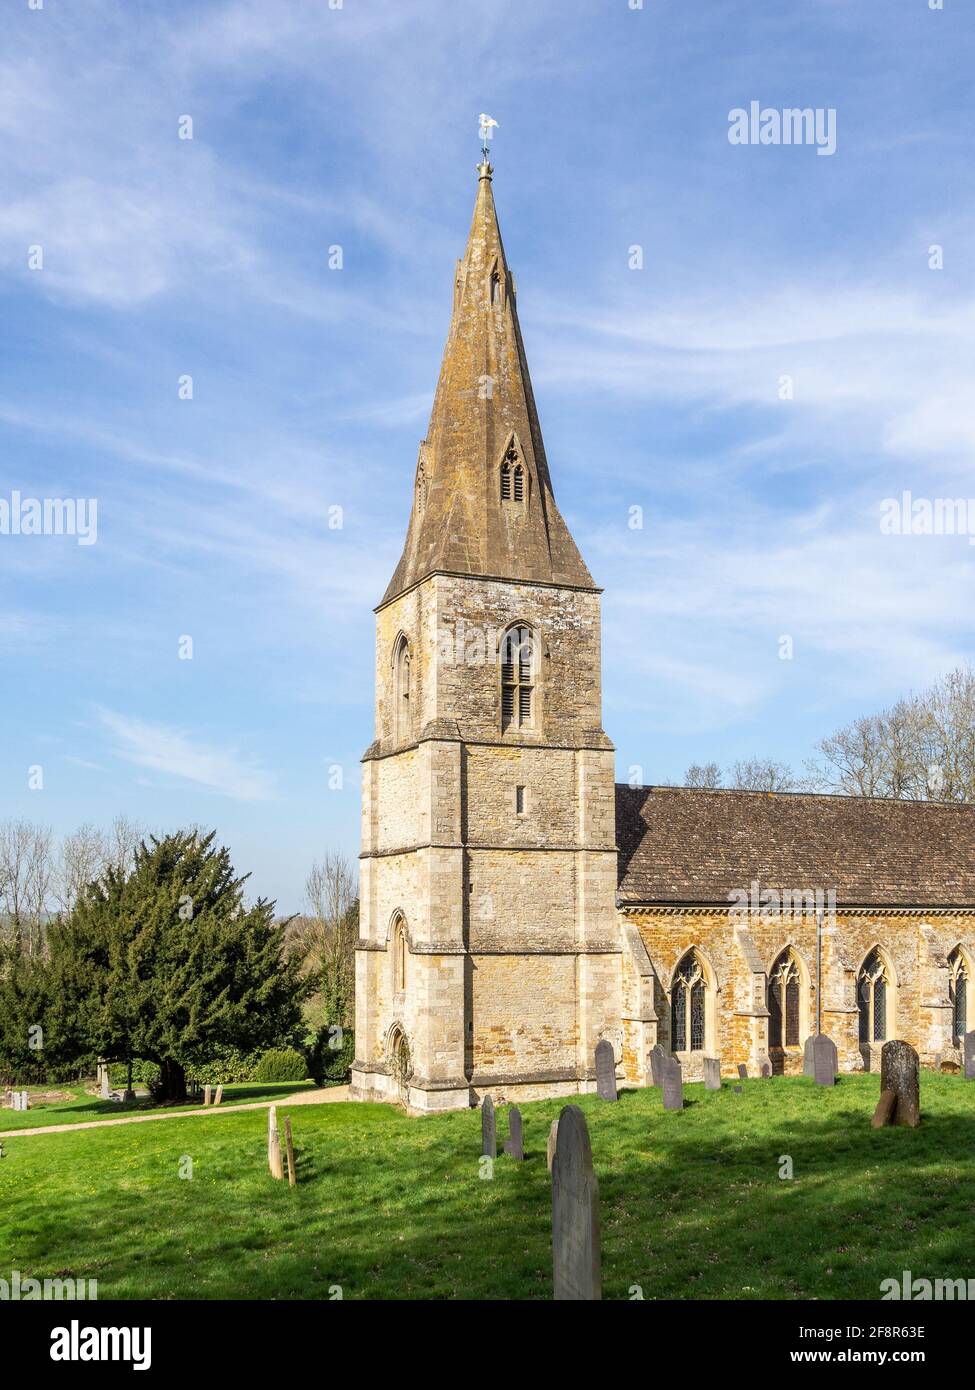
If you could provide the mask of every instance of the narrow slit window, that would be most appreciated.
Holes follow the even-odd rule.
[[[516,788],[515,802],[516,806],[516,814],[520,815],[524,815],[526,810],[526,787],[519,784]]]
[[[516,502],[523,502],[524,498],[524,471],[520,464],[515,467],[513,477],[513,500]]]
[[[511,500],[512,494],[512,480],[510,464],[506,462],[502,465],[501,472],[501,497],[503,501]]]

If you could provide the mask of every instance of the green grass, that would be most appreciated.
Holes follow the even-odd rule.
[[[104,1100],[87,1093],[83,1084],[66,1083],[15,1089],[28,1089],[31,1098],[29,1111],[0,1110],[0,1133],[10,1130],[111,1119],[133,1112],[174,1113],[201,1108],[203,1104],[202,1096],[185,1104],[166,1107],[157,1106],[149,1097],[138,1097],[135,1101],[124,1104]],[[224,1085],[221,1106],[259,1101],[267,1099],[283,1100],[298,1091],[316,1089],[312,1081],[296,1083],[241,1083]],[[39,1104],[34,1097],[56,1091],[72,1094],[70,1100]]]
[[[341,1103],[293,1108],[300,1186],[273,1182],[267,1171],[263,1112],[6,1140],[0,1166],[0,1275],[97,1277],[100,1297],[326,1299],[333,1284],[348,1298],[551,1298],[550,1185],[544,1156],[548,1128],[564,1101],[524,1105],[526,1163],[498,1157],[492,1181],[479,1178],[480,1115],[473,1111],[415,1120],[390,1107]],[[616,1106],[584,1097],[601,1197],[604,1297],[622,1299],[638,1283],[646,1298],[879,1298],[881,1280],[909,1268],[916,1277],[975,1277],[975,1086],[955,1076],[922,1075],[922,1128],[871,1130],[870,1119],[879,1088],[876,1076],[847,1077],[832,1091],[801,1078],[746,1081],[742,1094],[686,1086],[687,1109],[664,1113],[658,1090],[625,1092]],[[177,1176],[183,1155],[193,1158],[193,1180]],[[778,1176],[782,1155],[792,1156],[792,1181]],[[507,1130],[499,1107],[499,1143]]]

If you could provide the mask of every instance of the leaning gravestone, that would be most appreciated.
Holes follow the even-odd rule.
[[[662,1083],[664,1062],[667,1055],[661,1044],[655,1044],[650,1051],[650,1058],[652,1086],[660,1086]]]
[[[485,1095],[482,1102],[482,1155],[493,1159],[497,1157],[496,1136],[496,1122],[493,1101],[490,1095]]]
[[[705,1057],[703,1061],[703,1076],[705,1089],[715,1091],[721,1089],[720,1063],[718,1058]]]
[[[582,1110],[570,1104],[562,1110],[557,1125],[557,1137],[552,1169],[553,1296],[555,1300],[593,1301],[601,1299],[601,1272],[598,1185],[594,1171],[588,1132]]]
[[[738,1063],[738,1075],[740,1080],[748,1079],[748,1072],[747,1065],[743,1063]]]
[[[668,1110],[682,1110],[684,1106],[682,1083],[682,1074],[680,1061],[672,1055],[666,1058],[665,1062],[662,1086],[664,1108]]]
[[[975,1080],[975,1029],[966,1033],[964,1039],[964,1073],[965,1079]]]
[[[813,1062],[813,1073],[816,1085],[834,1087],[838,1065],[838,1056],[835,1042],[825,1034],[821,1034],[814,1037],[812,1050]]]
[[[219,1106],[222,1101],[223,1085],[221,1082],[217,1087],[213,1103],[214,1106]]]
[[[871,1123],[873,1128],[880,1128],[892,1123],[897,1101],[896,1095],[892,1090],[882,1092],[875,1110]]]
[[[552,1121],[547,1143],[547,1168],[551,1174],[557,1141],[558,1119]]]
[[[884,1043],[881,1054],[881,1093],[893,1091],[897,1097],[892,1120],[895,1125],[915,1127],[919,1124],[920,1116],[919,1091],[919,1061],[917,1052],[909,1043],[899,1040]]]
[[[595,1046],[595,1065],[597,1085],[597,1093],[602,1100],[617,1101],[616,1066],[613,1045],[608,1039],[602,1039]]]
[[[524,1160],[522,1119],[518,1107],[511,1106],[508,1113],[509,1138],[504,1144],[503,1149],[504,1153],[517,1160]]]

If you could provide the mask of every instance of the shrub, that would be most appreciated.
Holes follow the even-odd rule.
[[[254,1071],[253,1080],[261,1082],[288,1082],[305,1080],[308,1074],[308,1068],[305,1058],[293,1048],[268,1049],[260,1059]]]
[[[333,1025],[325,1025],[307,1036],[303,1044],[308,1072],[319,1086],[325,1082],[343,1082],[349,1079],[354,1053],[354,1032],[350,1029],[340,1029]]]
[[[207,1062],[190,1065],[186,1070],[188,1081],[214,1085],[249,1082],[255,1079],[255,1072],[260,1059],[260,1053],[243,1052],[236,1048],[224,1046],[211,1049],[210,1056]]]
[[[147,1086],[151,1090],[159,1082],[160,1070],[158,1064],[142,1059],[133,1059],[132,1068],[133,1083]],[[109,1079],[111,1087],[118,1089],[123,1088],[127,1085],[128,1068],[125,1062],[113,1062],[109,1068]]]

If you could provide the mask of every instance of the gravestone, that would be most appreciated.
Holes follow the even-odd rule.
[[[834,1087],[838,1068],[838,1056],[835,1042],[825,1034],[814,1036],[812,1053],[814,1068],[813,1073],[816,1085]]]
[[[608,1039],[602,1039],[595,1046],[595,1065],[598,1096],[604,1100],[617,1101],[616,1066],[613,1045]]]
[[[220,1106],[222,1099],[223,1085],[221,1082],[217,1087],[215,1096],[213,1102],[213,1106]]]
[[[598,1185],[593,1168],[590,1141],[584,1116],[578,1106],[570,1105],[563,1108],[557,1123],[557,1136],[552,1168],[553,1298],[560,1301],[591,1301],[601,1299],[601,1271]]]
[[[748,1079],[748,1072],[747,1065],[743,1063],[738,1063],[738,1075],[740,1080]]]
[[[205,1108],[211,1106],[211,1086],[209,1083],[205,1085],[204,1092],[204,1098],[203,1102]]]
[[[882,1091],[871,1122],[872,1127],[877,1128],[883,1127],[892,1123],[897,1101],[897,1096],[893,1090]]]
[[[743,1094],[743,1087],[739,1084],[740,1085],[735,1085],[733,1089],[735,1094],[739,1095]]]
[[[772,1077],[772,1068],[769,1060],[763,1060],[760,1064],[760,1075],[764,1080]]]
[[[660,1086],[662,1083],[664,1061],[667,1055],[661,1044],[655,1044],[650,1051],[651,1079],[652,1086]]]
[[[524,1160],[522,1119],[518,1107],[512,1105],[508,1112],[509,1137],[504,1146],[504,1152],[516,1160]]]
[[[720,1063],[717,1058],[705,1057],[703,1061],[703,1076],[705,1088],[709,1090],[716,1091],[721,1089]]]
[[[803,1075],[807,1077],[815,1077],[814,1046],[817,1035],[810,1035],[806,1040],[804,1044],[803,1059]]]
[[[547,1168],[551,1174],[557,1139],[558,1123],[558,1119],[552,1121],[550,1128],[547,1144]]]
[[[497,1157],[496,1136],[496,1122],[493,1101],[490,1095],[485,1095],[482,1101],[481,1109],[482,1113],[482,1155],[493,1159]]]
[[[920,1116],[919,1089],[919,1061],[917,1052],[909,1043],[899,1040],[893,1040],[884,1044],[881,1053],[881,1093],[890,1090],[896,1094],[897,1099],[892,1122],[897,1125],[915,1127],[919,1124]]]
[[[110,1099],[109,1071],[107,1065],[103,1063],[99,1064],[100,1082],[100,1098],[104,1100]]]
[[[975,1029],[966,1033],[964,1039],[964,1073],[965,1079],[975,1080]]]
[[[665,1059],[662,1086],[664,1108],[668,1110],[682,1110],[684,1106],[682,1083],[682,1074],[680,1062],[675,1056],[671,1055]]]

